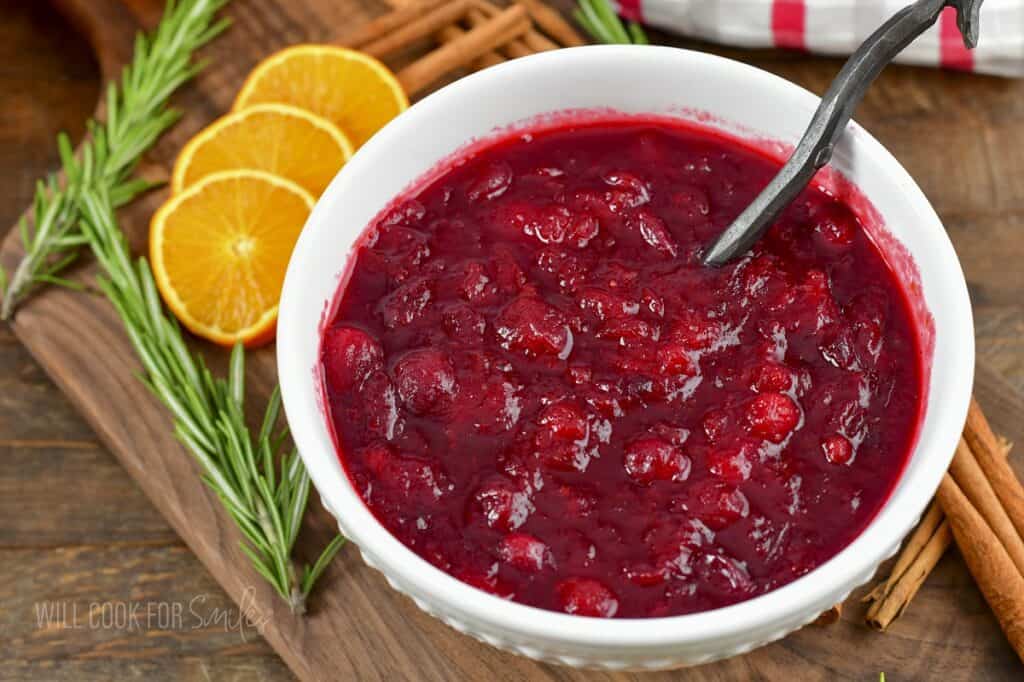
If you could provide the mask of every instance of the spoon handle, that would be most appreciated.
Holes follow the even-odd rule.
[[[815,173],[831,159],[834,147],[867,89],[880,73],[905,47],[936,22],[948,0],[918,0],[895,14],[864,41],[844,65],[824,96],[807,129],[792,155],[778,173],[759,195],[703,254],[703,264],[718,266],[749,249],[811,180]]]

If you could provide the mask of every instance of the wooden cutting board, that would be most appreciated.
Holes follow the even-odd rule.
[[[199,481],[199,473],[190,455],[173,438],[167,414],[135,377],[139,367],[114,312],[101,297],[50,288],[31,300],[14,318],[15,332],[221,585],[261,628],[262,634],[300,679],[432,679],[593,679],[624,680],[639,676],[587,673],[539,664],[491,648],[453,631],[420,611],[408,600],[390,589],[379,574],[363,565],[354,547],[345,548],[324,576],[305,618],[295,618],[253,570],[238,547],[240,536],[218,502]],[[863,607],[852,598],[840,623],[829,627],[810,627],[746,656],[684,672],[644,675],[644,679],[734,680],[739,679],[817,680],[874,679],[884,670],[890,679],[1020,679],[1019,662],[1010,650],[959,559],[951,551],[922,590],[906,615],[884,636],[862,626]],[[332,40],[387,8],[371,0],[235,0],[228,11],[234,26],[204,52],[212,65],[175,99],[187,115],[146,157],[143,170],[151,177],[166,177],[178,150],[193,133],[226,110],[249,68],[269,52],[295,42]],[[114,77],[127,60],[135,30],[154,25],[163,10],[163,0],[55,0],[92,42],[106,78]],[[1024,401],[993,370],[980,366],[976,391],[998,431],[1024,444]],[[261,407],[276,379],[272,349],[252,353],[249,365],[249,402]],[[122,223],[136,249],[143,248],[149,217],[165,195],[157,191],[121,211]],[[297,549],[302,559],[312,556],[334,533],[332,521],[314,500]],[[21,252],[13,231],[0,252],[4,266],[12,267]],[[217,366],[223,366],[223,352],[198,342],[194,344]],[[87,264],[73,276],[90,282],[95,270]],[[1019,451],[1013,457],[1019,469],[1024,460]]]

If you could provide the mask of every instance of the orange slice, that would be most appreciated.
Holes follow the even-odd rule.
[[[281,104],[260,104],[222,117],[193,137],[184,148],[176,161],[172,177],[172,189],[176,193],[213,173],[224,170],[247,169],[263,170],[292,180],[315,196],[319,196],[343,164],[352,156],[352,145],[345,135],[329,121],[297,107]]]
[[[314,203],[313,195],[292,181],[256,169],[214,172],[170,199],[154,214],[150,228],[150,258],[156,283],[167,306],[192,333],[227,347],[240,341],[251,347],[273,340],[279,299],[286,267],[295,242]]]
[[[408,107],[408,98],[393,74],[377,60],[355,50],[325,45],[298,45],[278,52],[261,62],[249,75],[235,101],[233,109],[237,111],[256,104],[271,102],[288,104],[305,109],[329,120],[345,133],[357,148],[385,124]]]

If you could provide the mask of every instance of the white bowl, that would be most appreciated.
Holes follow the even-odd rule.
[[[663,47],[601,46],[554,51],[512,61],[462,79],[419,102],[376,134],[339,173],[317,204],[295,247],[284,284],[278,329],[278,365],[284,403],[294,439],[326,508],[337,518],[341,531],[361,549],[364,560],[425,610],[459,630],[495,646],[538,659],[570,665],[618,669],[658,669],[698,664],[742,653],[786,635],[847,596],[852,589],[868,580],[919,518],[949,464],[966,415],[975,365],[972,315],[963,274],[947,235],[927,199],[899,163],[863,129],[852,123],[837,149],[832,166],[859,188],[886,227],[875,232],[907,288],[913,289],[933,318],[934,341],[923,424],[911,458],[893,494],[866,530],[834,558],[793,582],[768,594],[718,610],[667,618],[602,620],[551,612],[500,599],[461,582],[424,561],[394,538],[369,512],[340,466],[321,402],[317,366],[321,319],[329,312],[354,242],[367,225],[391,200],[438,163],[468,143],[550,113],[574,109],[663,114],[691,119],[750,138],[779,142],[779,151],[798,140],[819,99],[785,80],[740,63],[700,53]]]

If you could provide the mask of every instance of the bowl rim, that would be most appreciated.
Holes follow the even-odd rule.
[[[932,439],[949,445],[948,452],[929,452],[929,466],[918,468],[910,486],[902,485],[912,472],[906,466],[889,498],[860,534],[832,558],[796,580],[757,597],[712,610],[668,617],[602,619],[565,614],[506,600],[472,587],[429,563],[402,544],[370,512],[342,470],[345,487],[326,486],[330,462],[341,468],[335,448],[322,449],[317,429],[327,429],[319,403],[319,388],[311,360],[292,351],[303,331],[291,323],[294,308],[306,302],[300,284],[302,265],[316,251],[315,234],[325,229],[342,193],[351,189],[349,180],[383,151],[400,130],[419,125],[454,92],[500,79],[511,71],[530,69],[557,69],[564,60],[591,59],[628,60],[639,50],[657,58],[690,60],[694,66],[717,71],[721,78],[757,78],[789,97],[803,100],[812,110],[820,100],[808,90],[764,70],[731,59],[685,49],[660,46],[601,45],[562,49],[512,60],[465,77],[424,98],[388,124],[360,149],[327,188],[309,217],[292,254],[282,292],[278,329],[277,362],[285,411],[300,455],[329,512],[342,522],[349,537],[384,574],[418,599],[440,602],[462,619],[548,642],[591,647],[610,646],[649,649],[696,644],[712,639],[730,639],[799,616],[820,602],[825,608],[871,574],[916,522],[947,469],[967,413],[974,373],[973,319],[964,275],[946,231],[927,198],[906,170],[875,138],[854,121],[846,134],[872,161],[884,165],[899,181],[905,200],[928,223],[918,228],[934,231],[933,255],[953,277],[954,297],[942,304],[959,323],[957,345],[964,351],[952,362],[950,384],[964,387],[949,398]],[[925,406],[914,454],[924,438],[924,418],[934,406]],[[925,401],[935,389],[925,389]]]

